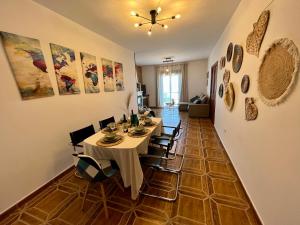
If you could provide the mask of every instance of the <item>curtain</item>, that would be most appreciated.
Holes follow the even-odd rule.
[[[175,99],[176,103],[177,102],[187,99],[187,82],[186,65],[184,64],[171,64],[169,65],[157,66],[156,69],[156,81],[157,89],[156,87],[157,93],[157,99],[156,99],[158,108],[159,107],[163,107],[166,102],[166,96],[165,90],[168,85],[166,85],[166,82],[170,82],[169,86],[170,85],[178,85],[178,87],[171,87],[171,89],[175,90],[176,90],[176,95],[178,91],[178,99]],[[175,96],[171,96],[169,101],[171,102]],[[177,82],[172,82],[172,81],[176,81]]]

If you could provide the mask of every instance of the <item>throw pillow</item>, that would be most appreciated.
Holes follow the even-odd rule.
[[[199,98],[199,96],[196,96],[192,98],[191,97],[190,102],[194,102],[195,100]]]

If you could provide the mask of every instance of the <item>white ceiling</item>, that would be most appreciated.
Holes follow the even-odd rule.
[[[143,65],[161,64],[164,57],[170,56],[174,56],[176,62],[207,58],[230,18],[237,6],[240,0],[33,0],[36,2],[76,22],[101,35],[115,42],[136,52],[136,64]],[[147,34],[148,27],[135,28],[132,24],[144,21],[138,18],[130,16],[130,12],[133,10],[146,17],[149,17],[149,10],[158,8],[159,2],[162,9],[159,18],[169,17],[178,14],[182,16],[179,20],[171,20],[164,22],[170,27],[166,30],[157,25],[154,26],[150,38]]]

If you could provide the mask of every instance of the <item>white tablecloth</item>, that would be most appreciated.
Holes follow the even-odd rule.
[[[124,137],[124,141],[116,146],[109,147],[97,146],[96,143],[100,138],[104,136],[103,132],[99,132],[84,140],[84,152],[85,154],[93,157],[97,160],[115,160],[119,167],[120,171],[125,187],[131,186],[131,197],[135,200],[138,196],[143,180],[143,172],[140,163],[139,159],[138,154],[146,154],[148,150],[148,146],[151,135],[160,135],[162,127],[162,122],[161,118],[153,118],[153,121],[158,124],[152,127],[147,127],[150,131],[147,137],[134,138],[130,137],[127,134],[121,133]]]

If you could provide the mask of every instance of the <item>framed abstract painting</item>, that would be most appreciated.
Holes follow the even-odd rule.
[[[113,73],[113,67],[112,62],[113,61],[102,58],[102,69],[103,75],[104,87],[104,91],[107,92],[113,92],[114,90],[114,85],[115,87]]]
[[[2,38],[3,46],[5,50],[11,67],[22,99],[25,100],[38,98],[52,96],[54,95],[54,93],[47,70],[47,68],[41,48],[39,40],[5,32],[0,32]]]
[[[81,52],[80,54],[82,71],[84,83],[85,91],[87,93],[98,93],[100,92],[99,85],[96,57],[92,55],[85,53]]]
[[[114,62],[115,76],[116,85],[116,89],[117,91],[121,91],[124,90],[124,78],[123,67],[122,63]]]
[[[50,45],[55,72],[59,91],[60,95],[77,94],[81,93],[80,92],[78,81],[76,66],[75,54],[74,51],[68,48],[58,45],[51,43],[50,44]]]

